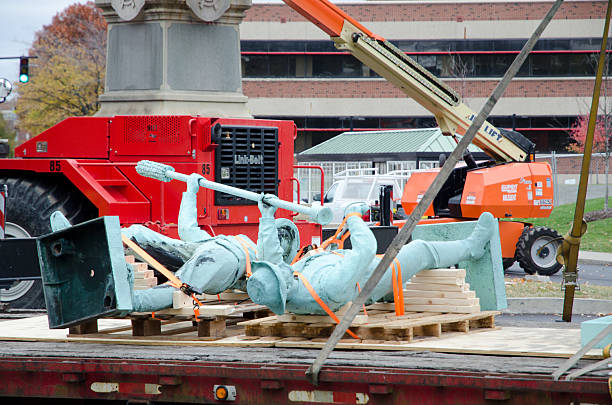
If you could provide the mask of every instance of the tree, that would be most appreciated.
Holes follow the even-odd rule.
[[[69,116],[82,116],[94,114],[99,108],[98,97],[103,93],[106,55],[106,23],[101,12],[91,1],[85,4],[73,4],[53,17],[52,22],[37,32],[29,54],[39,57],[31,60],[31,69],[30,82],[19,86],[16,112],[19,118],[19,129],[36,135]]]
[[[572,152],[580,153],[584,153],[584,145],[586,138],[589,119],[589,115],[580,115],[570,129],[569,132],[570,137],[574,142],[567,146],[567,149]],[[593,152],[606,152],[606,139],[610,137],[606,133],[606,120],[604,115],[599,115],[596,120],[593,144]]]

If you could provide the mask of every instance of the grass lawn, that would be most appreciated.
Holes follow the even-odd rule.
[[[508,298],[525,297],[551,297],[564,298],[564,291],[562,291],[560,283],[528,281],[524,279],[512,279],[506,278],[506,293]],[[580,286],[580,291],[575,291],[575,298],[586,298],[612,300],[612,286],[603,286],[593,285],[583,282]]]
[[[588,228],[586,234],[581,238],[580,250],[603,252],[607,252],[612,253],[612,218],[588,223]],[[545,226],[557,230],[561,235],[565,235],[570,229],[573,219],[575,208],[575,204],[568,204],[555,207],[552,212],[549,218],[542,218],[528,219],[527,221],[532,222],[538,226]],[[586,205],[585,212],[594,211],[603,209],[604,198],[599,198],[586,201]]]

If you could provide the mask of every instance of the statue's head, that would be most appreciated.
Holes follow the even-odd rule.
[[[290,264],[292,260],[297,253],[300,247],[300,240],[298,228],[291,220],[284,218],[276,219],[275,224],[281,248],[283,252],[283,259],[285,263]]]

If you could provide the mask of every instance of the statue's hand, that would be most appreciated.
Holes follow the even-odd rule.
[[[203,178],[200,174],[193,173],[189,175],[187,182],[187,187],[186,191],[189,193],[197,194],[199,190],[200,186],[199,185],[199,180]]]
[[[362,202],[355,202],[350,204],[345,208],[344,215],[345,216],[352,213],[357,213],[361,215],[365,214],[370,208],[366,203]]]
[[[276,212],[277,207],[268,204],[263,200],[274,198],[276,198],[276,196],[268,194],[266,196],[265,194],[264,199],[263,199],[258,202],[258,206],[263,218],[274,218],[275,210]]]

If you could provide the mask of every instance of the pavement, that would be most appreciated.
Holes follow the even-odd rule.
[[[612,253],[600,252],[582,251],[582,249],[579,253],[578,264],[587,264],[608,265],[612,265]]]
[[[502,311],[505,314],[522,314],[526,315],[545,314],[561,314],[563,311],[563,298],[524,297],[526,298],[508,298],[508,308]],[[612,300],[590,299],[582,299],[578,298],[574,300],[572,313],[576,315],[588,315],[599,316],[612,315]],[[584,251],[579,252],[578,264],[589,264],[607,266],[612,266],[612,253]]]
[[[563,314],[564,298],[534,297],[524,297],[522,298],[507,298],[508,308],[501,312],[505,314],[527,314],[531,315],[538,314]],[[579,315],[588,315],[601,316],[612,315],[612,300],[575,298],[573,303],[572,314]]]

